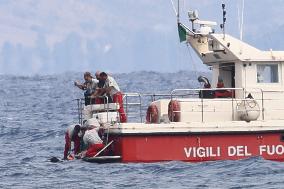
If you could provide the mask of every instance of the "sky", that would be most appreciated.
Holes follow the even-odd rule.
[[[120,73],[145,70],[163,72],[174,72],[182,70],[207,70],[194,53],[192,49],[183,44],[179,43],[175,13],[172,6],[171,0],[43,0],[0,0],[0,74],[26,75],[63,73],[73,71],[92,71],[101,70],[114,73]],[[263,50],[284,50],[284,41],[282,35],[284,31],[284,0],[245,0],[243,40]],[[226,3],[227,15],[226,31],[235,37],[239,37],[239,15],[242,0],[181,0],[181,19],[188,26],[187,11],[197,9],[201,20],[212,20],[220,24],[222,17],[221,3]],[[216,32],[221,30],[216,26]],[[173,0],[175,5],[178,0]]]

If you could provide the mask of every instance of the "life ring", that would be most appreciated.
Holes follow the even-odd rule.
[[[159,121],[159,114],[158,116],[159,111],[156,105],[155,104],[151,104],[148,108],[147,110],[146,119],[147,123],[158,123]]]
[[[168,109],[168,116],[170,121],[173,122],[180,122],[180,103],[176,100],[172,100],[169,102]]]

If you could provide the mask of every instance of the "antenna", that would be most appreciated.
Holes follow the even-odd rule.
[[[239,45],[240,50],[239,53],[241,55],[243,50],[242,47],[243,47],[243,43],[240,41],[243,41],[243,33],[244,17],[244,12],[245,4],[244,0],[242,0],[241,10],[241,14],[240,12],[240,8],[239,6],[241,5],[238,5],[238,10],[239,26],[239,33],[240,37],[239,35],[240,40]]]
[[[245,4],[244,0],[242,2],[241,20],[240,27],[240,39],[242,42],[243,38],[243,31],[244,17],[244,2]]]
[[[192,31],[196,32],[195,31],[194,26],[194,21],[198,20],[199,18],[198,19],[198,14],[197,10],[193,10],[195,11],[188,11],[188,15],[189,19],[192,24]]]
[[[225,4],[222,4],[223,16],[223,22],[220,26],[220,27],[223,31],[223,39],[225,39],[225,30],[226,16]]]
[[[171,0],[171,2],[173,9],[175,13],[175,15],[177,18],[177,23],[180,23],[180,10],[179,1],[181,0],[178,0],[178,5],[176,10],[175,3],[174,4],[173,0]]]
[[[175,13],[175,16],[177,16],[177,14],[178,14],[174,4],[173,0],[171,0],[172,6]]]

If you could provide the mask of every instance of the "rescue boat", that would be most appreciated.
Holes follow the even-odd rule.
[[[230,35],[225,33],[225,5],[222,5],[223,15],[222,33],[215,33],[214,28],[217,24],[213,22],[200,20],[195,11],[189,11],[189,18],[193,27],[191,28],[178,21],[179,37],[192,47],[203,63],[212,69],[212,82],[203,76],[199,77],[198,81],[204,84],[204,88],[192,89],[176,89],[166,94],[154,94],[124,93],[124,107],[129,121],[133,114],[141,122],[134,122],[120,123],[118,114],[119,104],[109,103],[81,106],[80,120],[97,117],[103,125],[105,144],[111,143],[104,153],[102,158],[85,159],[92,162],[101,161],[104,156],[108,160],[113,159],[120,162],[141,162],[180,161],[193,162],[223,160],[236,160],[258,156],[268,160],[284,161],[284,81],[284,51],[262,51]],[[143,111],[142,99],[150,96],[152,100],[146,112]],[[135,112],[132,107],[138,107]]]

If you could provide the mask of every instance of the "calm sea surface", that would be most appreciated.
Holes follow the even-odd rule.
[[[62,158],[63,154],[65,128],[70,124],[77,122],[77,114],[75,98],[81,97],[82,93],[73,86],[73,81],[82,78],[81,73],[68,73],[61,75],[24,77],[8,76],[0,75],[0,141],[1,145],[0,158],[0,188],[284,188],[284,163],[268,161],[258,158],[254,158],[238,161],[225,161],[198,163],[168,162],[146,164],[142,163],[138,164],[131,163],[127,164],[95,164],[84,162],[79,160],[59,163],[52,163],[47,160],[53,156]],[[183,72],[168,74],[163,74],[151,72],[139,72],[127,74],[114,74],[123,91],[152,93],[154,92],[165,93],[175,88],[190,88],[198,85],[195,74],[188,72]]]

